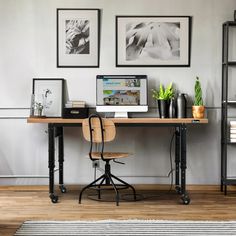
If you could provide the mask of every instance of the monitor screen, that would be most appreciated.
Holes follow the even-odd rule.
[[[145,112],[148,110],[147,103],[147,75],[97,75],[97,85],[96,110],[99,112],[115,112],[116,117],[123,116],[127,117],[127,112]]]

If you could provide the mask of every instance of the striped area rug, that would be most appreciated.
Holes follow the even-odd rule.
[[[56,236],[65,235],[63,236],[75,235],[73,236],[81,235],[85,236],[90,235],[96,236],[111,235],[109,236],[140,235],[140,236],[147,235],[151,236],[154,235],[166,235],[170,236],[175,235],[203,235],[212,235],[216,236],[221,235],[236,235],[236,221],[167,221],[145,220],[104,220],[102,221],[27,221],[22,224],[15,234],[15,236],[21,235],[28,236],[26,235],[34,236],[41,235],[48,236],[52,235]]]

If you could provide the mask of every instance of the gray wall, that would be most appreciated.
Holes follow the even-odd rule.
[[[48,174],[47,164],[47,142],[46,125],[40,124],[27,124],[25,119],[29,114],[29,109],[23,109],[29,107],[32,82],[32,78],[42,77],[66,78],[70,99],[85,100],[89,106],[95,107],[95,75],[100,74],[147,74],[149,79],[149,98],[150,112],[144,115],[157,116],[156,103],[152,100],[150,90],[161,83],[166,84],[173,82],[177,90],[189,94],[189,102],[192,98],[195,77],[199,76],[201,80],[209,124],[200,126],[189,127],[187,138],[188,147],[187,151],[188,157],[187,184],[219,184],[220,178],[220,113],[221,79],[222,22],[233,19],[233,11],[236,5],[236,0],[122,0],[118,1],[112,0],[0,0],[0,124],[0,175],[14,176],[21,175],[44,177]],[[115,68],[115,15],[188,15],[192,17],[191,67],[180,68],[176,67],[170,68]],[[56,8],[101,8],[101,44],[100,67],[91,69],[83,68],[56,68]],[[169,156],[169,143],[174,129],[168,128],[119,128],[116,143],[109,146],[113,150],[126,150],[134,153],[133,157],[126,160],[126,166],[114,165],[114,172],[132,183],[169,183],[170,179],[166,177],[170,169]],[[93,175],[90,161],[85,157],[88,149],[88,144],[82,139],[81,128],[66,128],[65,133],[65,183],[85,183],[92,179]],[[0,178],[0,184],[40,184],[47,183],[47,178]]]

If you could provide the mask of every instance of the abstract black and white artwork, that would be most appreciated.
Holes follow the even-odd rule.
[[[189,38],[190,32],[190,17],[142,17],[138,16],[134,17],[122,16],[116,16],[116,65],[119,66],[190,66]]]
[[[99,45],[100,23],[100,9],[57,9],[57,67],[99,67]]]
[[[65,46],[66,54],[89,54],[90,50],[89,49],[90,44],[89,37],[89,30],[90,32],[89,25],[89,20],[81,19],[73,19],[69,20],[65,20],[65,30],[66,44]]]

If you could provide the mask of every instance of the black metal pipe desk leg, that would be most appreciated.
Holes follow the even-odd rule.
[[[227,176],[227,164],[228,160],[227,149],[227,147],[225,143],[223,150],[223,156],[224,154],[223,163],[223,183],[224,195],[227,195],[227,180],[226,182]]]
[[[59,186],[60,190],[62,193],[66,193],[66,187],[64,185],[64,142],[63,127],[61,126],[62,127],[57,127],[58,141],[58,152],[59,172]]]
[[[57,197],[54,193],[54,177],[55,159],[55,152],[54,154],[55,148],[55,138],[54,125],[50,123],[49,125],[48,123],[48,159],[49,177],[49,196],[52,202],[55,203],[58,201],[58,195]]]
[[[183,204],[187,205],[190,203],[190,199],[186,190],[186,170],[187,166],[186,153],[186,129],[187,129],[185,124],[181,124],[180,129],[180,144],[181,162],[181,193],[182,191],[181,199],[183,202]]]
[[[221,140],[221,151],[222,149],[221,154],[221,184],[220,189],[222,193],[223,191],[224,182],[223,184],[224,177],[224,168],[223,155],[223,151],[225,143],[224,145]],[[223,132],[222,130],[221,132]]]
[[[181,194],[182,193],[180,185],[180,172],[179,174],[180,168],[180,136],[179,127],[176,127],[175,136],[175,189],[178,194]]]

